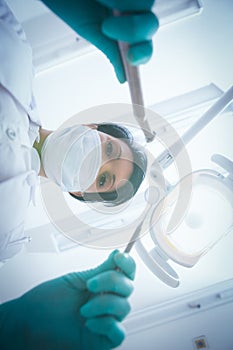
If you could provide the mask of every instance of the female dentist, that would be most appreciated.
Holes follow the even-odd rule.
[[[119,345],[124,337],[124,332],[120,323],[131,309],[127,300],[133,289],[130,281],[135,277],[135,262],[128,256],[115,250],[102,265],[89,271],[69,274],[38,286],[17,299],[0,305],[0,349],[108,349]],[[39,130],[41,126],[33,95],[33,78],[32,53],[22,29],[4,0],[0,0],[0,126],[0,195],[1,199],[0,230],[0,260],[4,261],[18,252],[24,239],[23,229],[28,205],[33,198],[40,166],[40,161],[36,149],[32,147],[35,141],[39,141]],[[108,0],[64,1],[44,1],[50,8],[80,34],[95,45],[107,55],[114,67],[119,81],[123,84],[125,77],[116,40],[123,40],[129,43],[128,59],[131,64],[145,63],[150,57],[152,53],[151,37],[158,28],[158,22],[151,10],[154,1],[145,0],[137,1],[112,1]],[[112,10],[116,9],[127,14],[116,18],[111,16]]]

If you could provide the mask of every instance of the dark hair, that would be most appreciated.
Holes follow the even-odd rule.
[[[84,197],[75,195],[70,193],[71,196],[79,200],[87,202],[102,202],[107,203],[112,206],[115,206],[123,203],[127,201],[134,196],[141,184],[145,176],[147,165],[147,158],[144,151],[142,147],[135,144],[131,132],[126,128],[117,124],[111,123],[102,123],[97,125],[97,130],[110,135],[114,137],[122,139],[129,147],[133,154],[133,170],[132,174],[128,180],[126,184],[120,187],[115,191],[109,192],[87,193],[84,194]]]

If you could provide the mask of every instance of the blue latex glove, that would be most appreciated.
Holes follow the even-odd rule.
[[[156,0],[63,0],[42,0],[49,8],[61,18],[73,29],[81,36],[93,44],[103,52],[109,59],[113,65],[118,79],[122,84],[125,80],[125,75],[117,43],[117,39],[129,43],[129,48],[127,58],[130,64],[137,65],[148,62],[152,54],[152,36],[157,30],[159,25],[157,17],[150,11],[155,1]],[[119,10],[122,15],[117,17],[113,17],[113,9]]]
[[[130,311],[129,303],[127,299],[133,290],[132,283],[135,273],[135,264],[131,256],[114,251],[104,263],[95,269],[77,273],[71,273],[64,276],[39,285],[19,298],[1,305],[0,310],[0,348],[5,350],[10,349],[24,350],[28,349],[32,350],[45,349],[53,350],[68,349],[72,350],[83,349],[91,350],[108,349],[118,346],[124,340],[124,331],[121,322]]]

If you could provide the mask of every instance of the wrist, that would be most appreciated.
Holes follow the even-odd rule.
[[[19,320],[19,316],[23,314],[18,310],[17,303],[17,299],[5,303],[1,305],[0,306],[0,349],[21,349],[21,343],[20,339],[22,334],[22,330],[23,324],[22,320]]]

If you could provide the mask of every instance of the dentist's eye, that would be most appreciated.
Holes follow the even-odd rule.
[[[99,188],[100,189],[108,189],[106,188],[110,187],[111,183],[111,175],[107,172],[102,173],[100,176],[99,176],[97,181],[97,185]]]
[[[97,189],[98,187],[100,191],[102,190],[106,191],[110,189],[114,184],[115,180],[115,175],[111,175],[110,173],[106,172],[104,172],[98,177],[97,182]]]
[[[104,186],[106,182],[106,174],[103,174],[99,177],[98,182],[98,186],[100,187],[104,187]]]
[[[105,146],[105,153],[109,160],[110,159],[119,159],[121,155],[121,147],[117,143],[112,141],[108,141]]]

